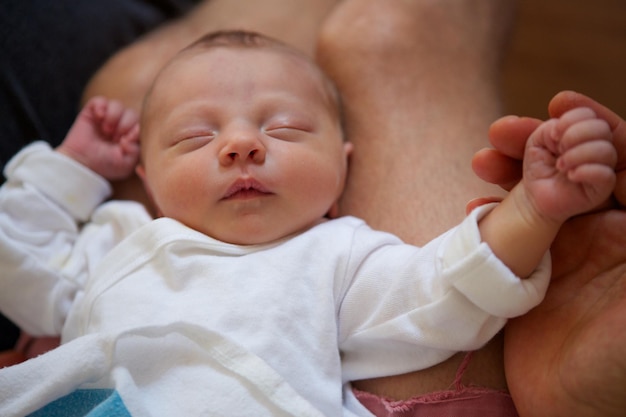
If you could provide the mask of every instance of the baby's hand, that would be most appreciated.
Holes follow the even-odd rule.
[[[83,164],[98,174],[109,180],[120,180],[129,176],[133,173],[139,158],[139,126],[137,114],[131,109],[125,108],[120,102],[101,97],[94,97],[88,101],[80,113],[63,142],[56,150]]]
[[[539,215],[551,220],[562,222],[575,215],[589,211],[605,201],[610,195],[614,187],[616,177],[614,170],[617,159],[617,153],[612,142],[612,134],[609,126],[603,119],[598,119],[593,111],[587,108],[580,108],[569,111],[557,119],[552,119],[539,126],[531,135],[526,146],[523,171],[523,182],[527,196]]]

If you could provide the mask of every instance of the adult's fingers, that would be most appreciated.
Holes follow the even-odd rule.
[[[513,116],[506,116],[494,121],[489,130],[489,140],[495,149],[483,149],[476,153],[472,161],[472,167],[477,176],[487,182],[500,185],[503,189],[510,190],[522,177],[522,162],[525,146],[529,136],[542,122],[537,119]]]
[[[495,149],[482,149],[475,154],[472,160],[472,169],[478,177],[487,182],[498,185],[508,191],[521,179],[522,173],[522,161],[518,159],[507,156]]]
[[[505,116],[495,121],[490,127],[489,132],[489,139],[493,147],[508,157],[521,160],[524,154],[525,145],[530,135],[542,122],[541,120],[527,117],[509,116]]]

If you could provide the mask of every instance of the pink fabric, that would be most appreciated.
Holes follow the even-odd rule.
[[[408,400],[398,401],[353,389],[356,398],[371,412],[378,417],[515,417],[519,417],[510,395],[506,392],[476,387],[465,387],[461,382],[461,378],[471,359],[471,351],[466,356],[458,371],[454,382],[455,388],[451,390],[441,391],[421,396],[414,397]]]
[[[404,401],[395,401],[364,392],[354,391],[357,398],[370,412],[379,417],[495,417],[519,417],[511,398],[507,393],[493,390],[467,387],[459,391],[444,391],[417,397]]]

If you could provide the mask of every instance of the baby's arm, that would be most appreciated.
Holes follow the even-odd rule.
[[[62,143],[56,150],[84,165],[101,176],[109,180],[117,180],[127,178],[133,173],[139,158],[139,128],[138,117],[134,111],[126,108],[119,102],[101,97],[94,97],[85,105]]]
[[[36,143],[23,150],[10,161],[5,170],[7,181],[0,188],[0,264],[2,268],[0,279],[0,310],[30,334],[60,334],[75,296],[85,281],[91,264],[105,253],[111,242],[109,235],[103,240],[98,235],[103,217],[101,216],[98,224],[82,225],[89,220],[94,210],[111,193],[108,181],[131,174],[138,160],[138,127],[136,114],[124,109],[119,103],[102,98],[97,98],[90,101],[83,109],[57,152],[51,152],[48,144]],[[68,161],[65,155],[78,162]]]
[[[551,244],[563,223],[570,217],[590,211],[608,198],[615,184],[615,165],[618,156],[613,145],[610,127],[604,120],[598,119],[592,109],[580,108],[568,112],[558,119],[552,119],[539,126],[528,140],[524,156],[523,179],[500,204],[479,223],[482,240],[489,244],[494,253],[518,276],[525,277],[532,273]]]

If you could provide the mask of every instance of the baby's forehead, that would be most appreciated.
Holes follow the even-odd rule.
[[[221,44],[208,46],[198,45],[183,50],[169,63],[173,67],[183,67],[191,61],[196,61],[200,60],[205,63],[220,62],[236,62],[247,59],[251,60],[267,58],[272,61],[272,64],[282,66],[293,66],[298,67],[298,72],[307,72],[324,78],[325,76],[315,63],[305,55],[289,48],[278,45],[245,46],[237,45],[222,45]]]
[[[267,57],[274,57],[278,59],[271,61],[273,65],[283,65],[294,74],[294,79],[300,79],[317,85],[317,89],[325,96],[325,100],[334,107],[338,106],[340,101],[338,92],[332,82],[313,60],[303,53],[288,45],[270,43],[258,45],[220,44],[194,44],[183,50],[162,70],[153,87],[165,82],[172,86],[168,79],[172,76],[178,77],[182,72],[184,77],[184,72],[194,66],[221,64],[230,65],[240,59],[248,58],[255,62],[242,64],[246,65],[255,65],[256,58]],[[260,68],[262,63],[258,62]]]
[[[169,102],[172,95],[172,88],[176,91],[182,88],[186,89],[191,88],[189,83],[185,82],[188,77],[187,71],[194,71],[205,66],[220,65],[220,64],[231,65],[242,57],[249,57],[253,62],[243,62],[242,65],[247,65],[252,68],[259,67],[264,63],[258,62],[254,58],[266,56],[279,58],[274,62],[278,65],[293,66],[287,69],[288,73],[295,74],[292,80],[299,79],[311,85],[318,93],[328,111],[341,120],[341,102],[339,94],[333,83],[311,58],[291,46],[269,40],[258,44],[205,43],[197,42],[179,52],[159,73],[145,98],[142,119],[146,123],[152,118],[147,115],[152,114],[151,108],[155,105],[158,107]],[[239,82],[236,78],[225,82]],[[223,75],[224,71],[217,71]]]
[[[156,91],[163,90],[163,94],[170,94],[173,90],[179,90],[183,85],[187,87],[192,83],[205,78],[210,81],[229,84],[230,83],[239,84],[247,81],[251,75],[259,71],[269,74],[288,74],[283,76],[288,77],[291,82],[301,82],[312,85],[316,84],[323,89],[327,88],[324,76],[315,66],[302,57],[274,47],[253,47],[223,46],[219,45],[208,47],[198,46],[183,50],[164,67],[154,81],[151,90]]]

